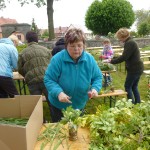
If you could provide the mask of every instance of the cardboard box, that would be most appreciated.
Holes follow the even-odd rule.
[[[25,95],[27,96],[23,95],[21,96],[17,96],[14,98],[12,98],[0,99],[0,117],[3,118],[3,117],[10,118],[21,118],[28,117],[29,119],[26,126],[8,125],[4,125],[0,124],[0,150],[33,150],[36,142],[37,141],[37,137],[42,126],[43,122],[43,111],[42,96],[36,95],[37,96]]]

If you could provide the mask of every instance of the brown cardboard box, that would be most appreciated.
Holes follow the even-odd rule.
[[[0,117],[13,118],[21,118],[28,117],[29,119],[26,126],[25,127],[14,125],[4,125],[0,124],[0,150],[33,150],[37,139],[37,137],[42,126],[43,120],[43,111],[42,96],[36,95],[37,96],[24,95],[20,96],[16,96],[15,98],[0,99]]]

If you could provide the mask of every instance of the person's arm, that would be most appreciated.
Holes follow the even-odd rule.
[[[93,60],[93,69],[92,73],[91,86],[91,90],[94,89],[98,92],[99,92],[102,87],[102,81],[103,77],[102,73],[95,60]]]
[[[60,93],[64,91],[63,90],[58,83],[58,79],[60,75],[61,72],[60,67],[61,64],[58,64],[60,63],[56,60],[55,59],[53,56],[52,58],[49,65],[48,66],[46,71],[45,72],[44,79],[44,83],[47,89],[47,91],[50,91],[52,95],[52,96],[57,98]]]
[[[18,71],[22,76],[26,76],[25,75],[23,71],[23,64],[24,66],[23,61],[22,54],[19,54],[18,65]]]
[[[11,49],[12,49],[10,53],[11,63],[12,69],[17,69],[18,65],[17,66],[18,58],[18,52],[16,48],[17,47],[12,46]]]
[[[124,48],[124,50],[121,56],[117,57],[118,58],[111,59],[110,63],[115,64],[117,64],[125,61],[129,59],[129,58],[132,54],[134,49],[133,48],[133,43],[129,41],[130,42],[125,43]]]

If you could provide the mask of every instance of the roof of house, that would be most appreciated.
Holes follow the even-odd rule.
[[[61,26],[57,28],[54,28],[54,33],[57,33],[55,34],[60,33],[66,33],[66,32],[68,29],[68,27],[61,27]]]
[[[4,17],[0,17],[0,25],[7,24],[13,24],[18,23],[15,19],[5,18]]]

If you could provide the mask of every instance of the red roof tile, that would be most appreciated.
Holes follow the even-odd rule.
[[[4,17],[0,17],[0,25],[7,24],[16,24],[17,22],[15,19],[5,18]]]

